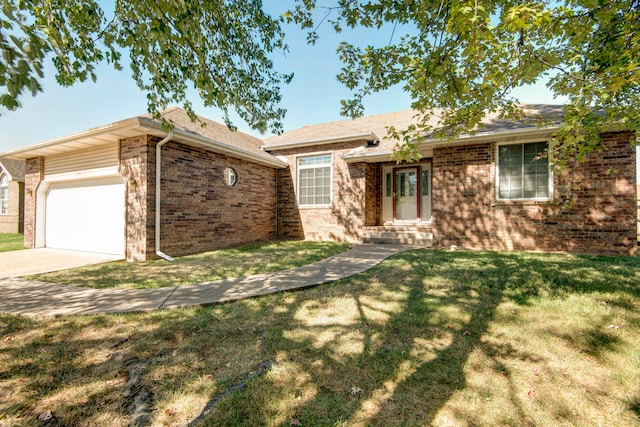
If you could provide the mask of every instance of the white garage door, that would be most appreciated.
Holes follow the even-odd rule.
[[[47,194],[46,205],[45,246],[53,248],[66,249],[123,255],[124,251],[125,217],[124,201],[125,197],[124,185],[121,178],[109,178],[51,184]]]

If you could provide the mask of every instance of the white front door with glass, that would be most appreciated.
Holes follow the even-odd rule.
[[[383,168],[383,218],[385,223],[416,223],[430,221],[431,217],[431,164],[418,164],[409,166],[389,166]]]

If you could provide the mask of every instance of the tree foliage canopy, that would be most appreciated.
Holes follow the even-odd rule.
[[[200,0],[116,0],[114,10],[108,17],[96,0],[2,0],[0,19],[0,49],[2,56],[0,67],[0,105],[11,110],[20,107],[20,97],[26,92],[34,95],[42,91],[41,81],[44,76],[44,62],[50,55],[55,66],[57,82],[65,87],[87,79],[96,79],[96,65],[105,61],[120,70],[123,53],[128,54],[133,77],[140,88],[146,92],[149,111],[156,112],[171,103],[181,103],[193,118],[195,117],[187,91],[194,87],[206,106],[221,107],[230,126],[229,111],[233,109],[254,128],[260,131],[281,131],[285,111],[280,105],[280,86],[289,82],[292,76],[277,72],[269,56],[272,52],[285,50],[280,22],[263,11],[261,2],[253,0],[235,0],[231,2]]]
[[[344,115],[357,116],[363,113],[363,99],[369,94],[400,84],[411,96],[414,108],[422,114],[422,121],[414,130],[430,131],[439,136],[474,132],[488,112],[498,112],[503,118],[520,119],[522,112],[512,93],[515,88],[548,78],[548,86],[554,95],[568,99],[564,124],[556,135],[554,161],[559,165],[570,159],[582,160],[588,152],[598,148],[598,132],[611,126],[623,126],[633,131],[640,129],[640,1],[595,0],[533,1],[478,0],[456,1],[339,0],[334,7],[324,7],[315,0],[298,0],[296,7],[287,16],[288,20],[310,30],[309,41],[317,39],[318,15],[340,32],[344,27],[366,27],[378,29],[391,25],[410,29],[384,46],[360,46],[351,41],[343,41],[337,50],[345,66],[337,78],[353,92],[353,98],[342,101]],[[403,132],[406,142],[397,153],[397,158],[416,158],[417,145],[410,132]],[[428,126],[429,119],[434,109],[442,109],[440,126]]]
[[[340,32],[343,28],[400,29],[405,33],[396,35],[385,46],[365,46],[347,39],[337,47],[344,66],[338,78],[354,95],[342,101],[342,114],[354,117],[363,114],[366,95],[400,85],[412,96],[412,107],[422,114],[417,126],[395,132],[406,141],[397,149],[397,160],[417,157],[417,133],[443,137],[476,131],[487,113],[499,113],[503,119],[521,119],[522,112],[512,90],[548,78],[548,88],[556,95],[568,100],[564,123],[555,138],[553,155],[555,164],[581,158],[598,147],[598,132],[616,125],[637,132],[640,128],[640,0],[565,0],[555,1],[455,0],[451,1],[347,0],[295,0],[280,20],[265,12],[260,0],[117,0],[109,17],[95,0],[2,0],[0,19],[0,105],[15,110],[24,92],[40,93],[45,59],[52,57],[60,84],[65,86],[95,77],[96,65],[104,61],[121,69],[121,55],[127,52],[134,80],[147,94],[149,111],[156,111],[173,102],[182,103],[193,117],[187,90],[194,86],[207,106],[217,106],[227,114],[232,108],[256,130],[281,132],[284,111],[280,106],[280,87],[293,77],[275,70],[270,54],[286,50],[281,21],[292,22],[309,31],[309,42],[316,41],[321,23]],[[437,126],[428,125],[436,108],[441,119]]]

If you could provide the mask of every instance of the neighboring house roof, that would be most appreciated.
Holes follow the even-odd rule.
[[[286,168],[286,163],[260,149],[261,140],[244,133],[230,130],[225,126],[200,116],[201,123],[192,123],[187,114],[182,108],[172,107],[160,113],[163,117],[174,124],[172,140],[192,146],[204,148],[218,153],[232,156],[268,166],[279,168]],[[148,134],[163,138],[167,136],[169,132],[164,128],[161,121],[153,119],[148,115],[144,115],[123,120],[38,144],[19,149],[3,154],[3,156],[21,160],[41,156],[48,156],[118,141],[125,138]],[[203,128],[202,123],[206,124]]]
[[[375,143],[369,145],[364,149],[357,149],[345,156],[360,159],[366,156],[385,156],[390,154],[398,140],[387,138],[389,127],[393,126],[398,131],[402,131],[418,121],[418,112],[413,109],[399,112],[388,113],[308,126],[265,139],[263,148],[267,151],[274,151],[300,146],[309,146],[348,140],[365,140]],[[500,134],[508,135],[514,133],[534,132],[541,129],[534,124],[535,119],[545,119],[547,126],[543,131],[548,130],[561,122],[563,114],[563,107],[559,105],[535,104],[526,104],[521,106],[526,115],[525,119],[516,121],[498,119],[497,114],[488,114],[475,135],[462,135],[457,139],[478,138]],[[438,121],[438,115],[434,114],[431,118],[429,125],[436,126]],[[445,141],[429,139],[426,135],[425,143],[444,143]],[[368,139],[364,135],[376,136]]]
[[[18,160],[0,157],[0,173],[4,172],[8,174],[11,180],[20,182],[24,181],[25,173],[25,162],[22,160]]]

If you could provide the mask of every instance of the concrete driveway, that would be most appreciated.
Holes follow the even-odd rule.
[[[18,277],[28,275],[38,274],[88,265],[123,259],[123,257],[118,255],[93,253],[49,248],[39,248],[37,249],[29,249],[16,251],[0,252],[0,278],[5,277]]]

